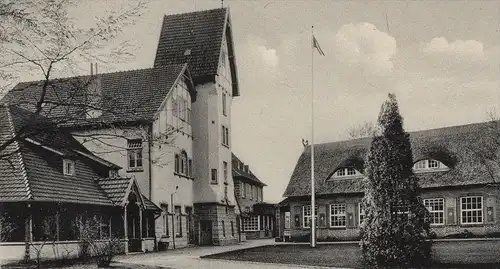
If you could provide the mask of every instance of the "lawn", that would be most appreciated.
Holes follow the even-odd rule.
[[[47,268],[70,269],[98,269],[97,265],[93,263],[79,263],[71,265],[67,265],[65,266],[54,263],[43,263],[40,268]],[[114,269],[169,269],[173,269],[168,267],[160,267],[145,265],[131,264],[117,263],[113,263],[107,268]],[[5,269],[33,269],[37,268],[36,265],[30,264],[32,265],[20,264],[13,264],[9,265],[0,265],[0,268]]]
[[[219,259],[273,263],[337,267],[360,268],[364,268],[361,259],[361,252],[357,244],[340,244],[318,245],[314,249],[305,244],[297,245],[287,244],[285,245],[276,245],[259,247],[217,254],[201,257],[204,258]],[[437,245],[441,248],[436,251],[440,259],[447,261],[441,263],[435,262],[430,268],[500,268],[500,263],[486,263],[478,262],[474,263],[452,262],[461,250],[456,247],[450,248],[444,248],[439,244]],[[462,242],[458,245],[465,251],[471,248]],[[481,257],[475,255],[475,260],[482,261]],[[483,261],[491,260],[490,256]],[[487,255],[486,251],[483,255]]]

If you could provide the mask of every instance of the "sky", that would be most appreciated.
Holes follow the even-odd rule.
[[[269,0],[225,0],[224,5],[229,6],[232,25],[241,96],[235,98],[232,105],[232,149],[267,186],[264,190],[264,200],[270,202],[280,201],[298,159],[303,150],[302,138],[311,141],[311,93],[314,80],[314,143],[322,143],[348,139],[348,130],[367,122],[375,122],[382,103],[390,92],[396,94],[407,131],[427,129],[485,121],[489,119],[489,113],[500,110],[500,1],[399,1]],[[221,7],[221,0],[157,0],[151,2],[136,24],[125,29],[122,38],[133,42],[136,47],[133,58],[121,63],[99,64],[99,72],[107,72],[152,67],[164,14],[173,14]],[[90,0],[83,3],[74,14],[83,24],[101,10],[120,8],[123,1],[108,1]],[[311,28],[314,24],[314,34],[326,56],[311,53]]]

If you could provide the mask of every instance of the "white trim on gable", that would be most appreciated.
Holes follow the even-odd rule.
[[[418,173],[435,172],[449,171],[449,167],[437,160],[433,159],[422,159],[415,162],[414,163],[412,168],[414,172],[414,173]]]

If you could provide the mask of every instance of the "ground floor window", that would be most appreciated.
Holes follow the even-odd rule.
[[[363,205],[363,203],[359,203],[358,210],[358,215],[359,217],[358,219],[358,223],[360,226],[363,222],[365,218],[365,211]]]
[[[176,224],[176,236],[178,237],[182,237],[182,222],[181,207],[179,206],[175,206],[175,210]]]
[[[440,225],[444,224],[444,199],[442,198],[433,198],[431,199],[424,199],[424,205],[428,210],[430,214],[430,223],[434,225]]]
[[[259,231],[260,229],[260,216],[250,216],[252,217],[244,218],[243,219],[243,231]]]
[[[481,196],[468,196],[466,197],[461,197],[461,224],[483,224],[483,200]]]
[[[333,227],[345,227],[346,225],[346,205],[344,204],[334,204],[330,205],[330,226]]]
[[[312,214],[311,205],[306,205],[308,206],[303,206],[303,227],[306,228],[310,228],[311,226],[311,218]],[[317,214],[318,208],[319,207],[315,206],[315,225],[318,226],[318,221]]]

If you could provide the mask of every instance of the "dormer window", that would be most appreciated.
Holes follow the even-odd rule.
[[[441,162],[433,159],[428,159],[424,160],[421,160],[416,162],[413,166],[413,170],[416,172],[436,171],[444,171],[449,170],[449,168]]]
[[[363,175],[353,167],[343,167],[345,168],[340,168],[333,173],[332,178],[338,178],[351,177],[355,177]]]
[[[70,176],[75,175],[75,164],[73,160],[65,159],[63,161],[63,173],[64,175],[68,175]]]

